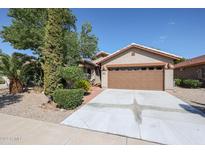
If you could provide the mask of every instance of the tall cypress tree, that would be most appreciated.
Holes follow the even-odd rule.
[[[90,24],[86,24],[82,26],[82,31],[79,35],[75,30],[76,30],[75,22],[76,24],[76,17],[72,13],[71,9],[31,9],[28,8],[24,9],[9,9],[8,16],[10,16],[12,19],[11,25],[5,26],[3,28],[0,32],[0,37],[6,42],[10,42],[13,47],[17,49],[29,49],[33,50],[35,54],[37,54],[42,67],[44,71],[44,89],[46,95],[51,95],[58,85],[58,82],[60,79],[57,73],[57,68],[60,66],[65,65],[69,66],[78,64],[82,57],[87,58],[91,57],[97,49],[97,38],[91,34],[92,28]]]
[[[58,86],[59,79],[59,75],[57,70],[59,66],[62,66],[63,62],[63,48],[64,28],[64,17],[66,9],[48,9],[48,18],[45,29],[45,36],[44,41],[45,43],[43,49],[43,54],[45,62],[43,67],[44,71],[44,90],[46,95],[51,95],[53,92]]]

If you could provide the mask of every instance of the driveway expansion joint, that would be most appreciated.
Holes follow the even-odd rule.
[[[105,90],[90,102],[67,118],[62,122],[66,125],[82,128],[87,128],[93,130],[107,133],[112,134],[117,134],[121,136],[135,138],[162,144],[198,144],[205,143],[204,135],[205,137],[205,124],[204,126],[205,119],[203,115],[197,110],[188,105],[187,103],[171,95],[166,92],[158,91],[124,90],[110,89]]]

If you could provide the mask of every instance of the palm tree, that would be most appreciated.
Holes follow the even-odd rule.
[[[22,67],[17,57],[13,55],[11,56],[1,53],[0,54],[0,75],[2,75],[6,76],[10,80],[9,87],[9,92],[13,94],[23,92],[23,85],[21,81]]]
[[[7,76],[10,81],[9,88],[10,93],[15,94],[15,93],[19,93],[23,91],[23,86],[27,86],[31,83],[34,85],[41,86],[43,85],[43,81],[42,80],[43,76],[43,72],[40,61],[36,57],[27,55],[25,54],[15,52],[10,56],[4,53],[0,50],[0,75],[2,75]]]

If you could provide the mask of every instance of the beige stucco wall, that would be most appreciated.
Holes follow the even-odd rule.
[[[108,86],[108,71],[106,70],[101,70],[101,87],[103,88],[107,88]]]
[[[99,71],[97,67],[95,70],[95,84],[100,84],[101,83],[100,78],[100,71],[99,73],[100,69]]]
[[[95,80],[96,73],[94,68],[92,68],[91,71],[91,79],[89,80],[94,81],[92,80],[96,81]]]
[[[111,60],[104,62],[106,63],[102,63],[102,65],[119,64],[124,64],[141,63],[155,63],[159,62],[172,63],[173,61],[172,59],[163,57],[162,56],[147,52],[148,51],[143,51],[139,49],[131,48],[133,49],[130,49],[126,52],[122,53],[124,54],[119,55],[113,59],[109,59]],[[130,55],[132,54],[130,53],[135,52],[135,56]]]
[[[165,88],[165,90],[172,90],[174,87],[174,80],[173,82],[174,78],[174,73],[173,69],[165,69],[164,73],[165,77],[164,75],[165,78],[164,79],[165,84],[164,82]]]
[[[103,63],[102,62],[101,75],[102,73],[101,85],[103,88],[107,88],[108,86],[108,72],[106,68],[106,65],[115,64],[121,64],[146,63],[156,63],[160,62],[169,63],[173,63],[173,59],[168,58],[164,57],[138,49],[134,48],[132,48],[122,54]],[[173,89],[173,70],[165,70],[165,89]],[[133,57],[130,53],[135,52],[135,54]],[[104,67],[105,69],[102,68]]]

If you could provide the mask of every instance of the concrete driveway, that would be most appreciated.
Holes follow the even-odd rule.
[[[63,121],[62,124],[82,128],[124,136],[136,138],[159,143],[166,144],[205,144],[205,115],[201,112],[179,99],[171,95],[166,92],[160,91],[152,91],[130,90],[125,90],[107,89],[100,94],[92,100],[86,105],[81,108],[75,112],[70,116]]]

